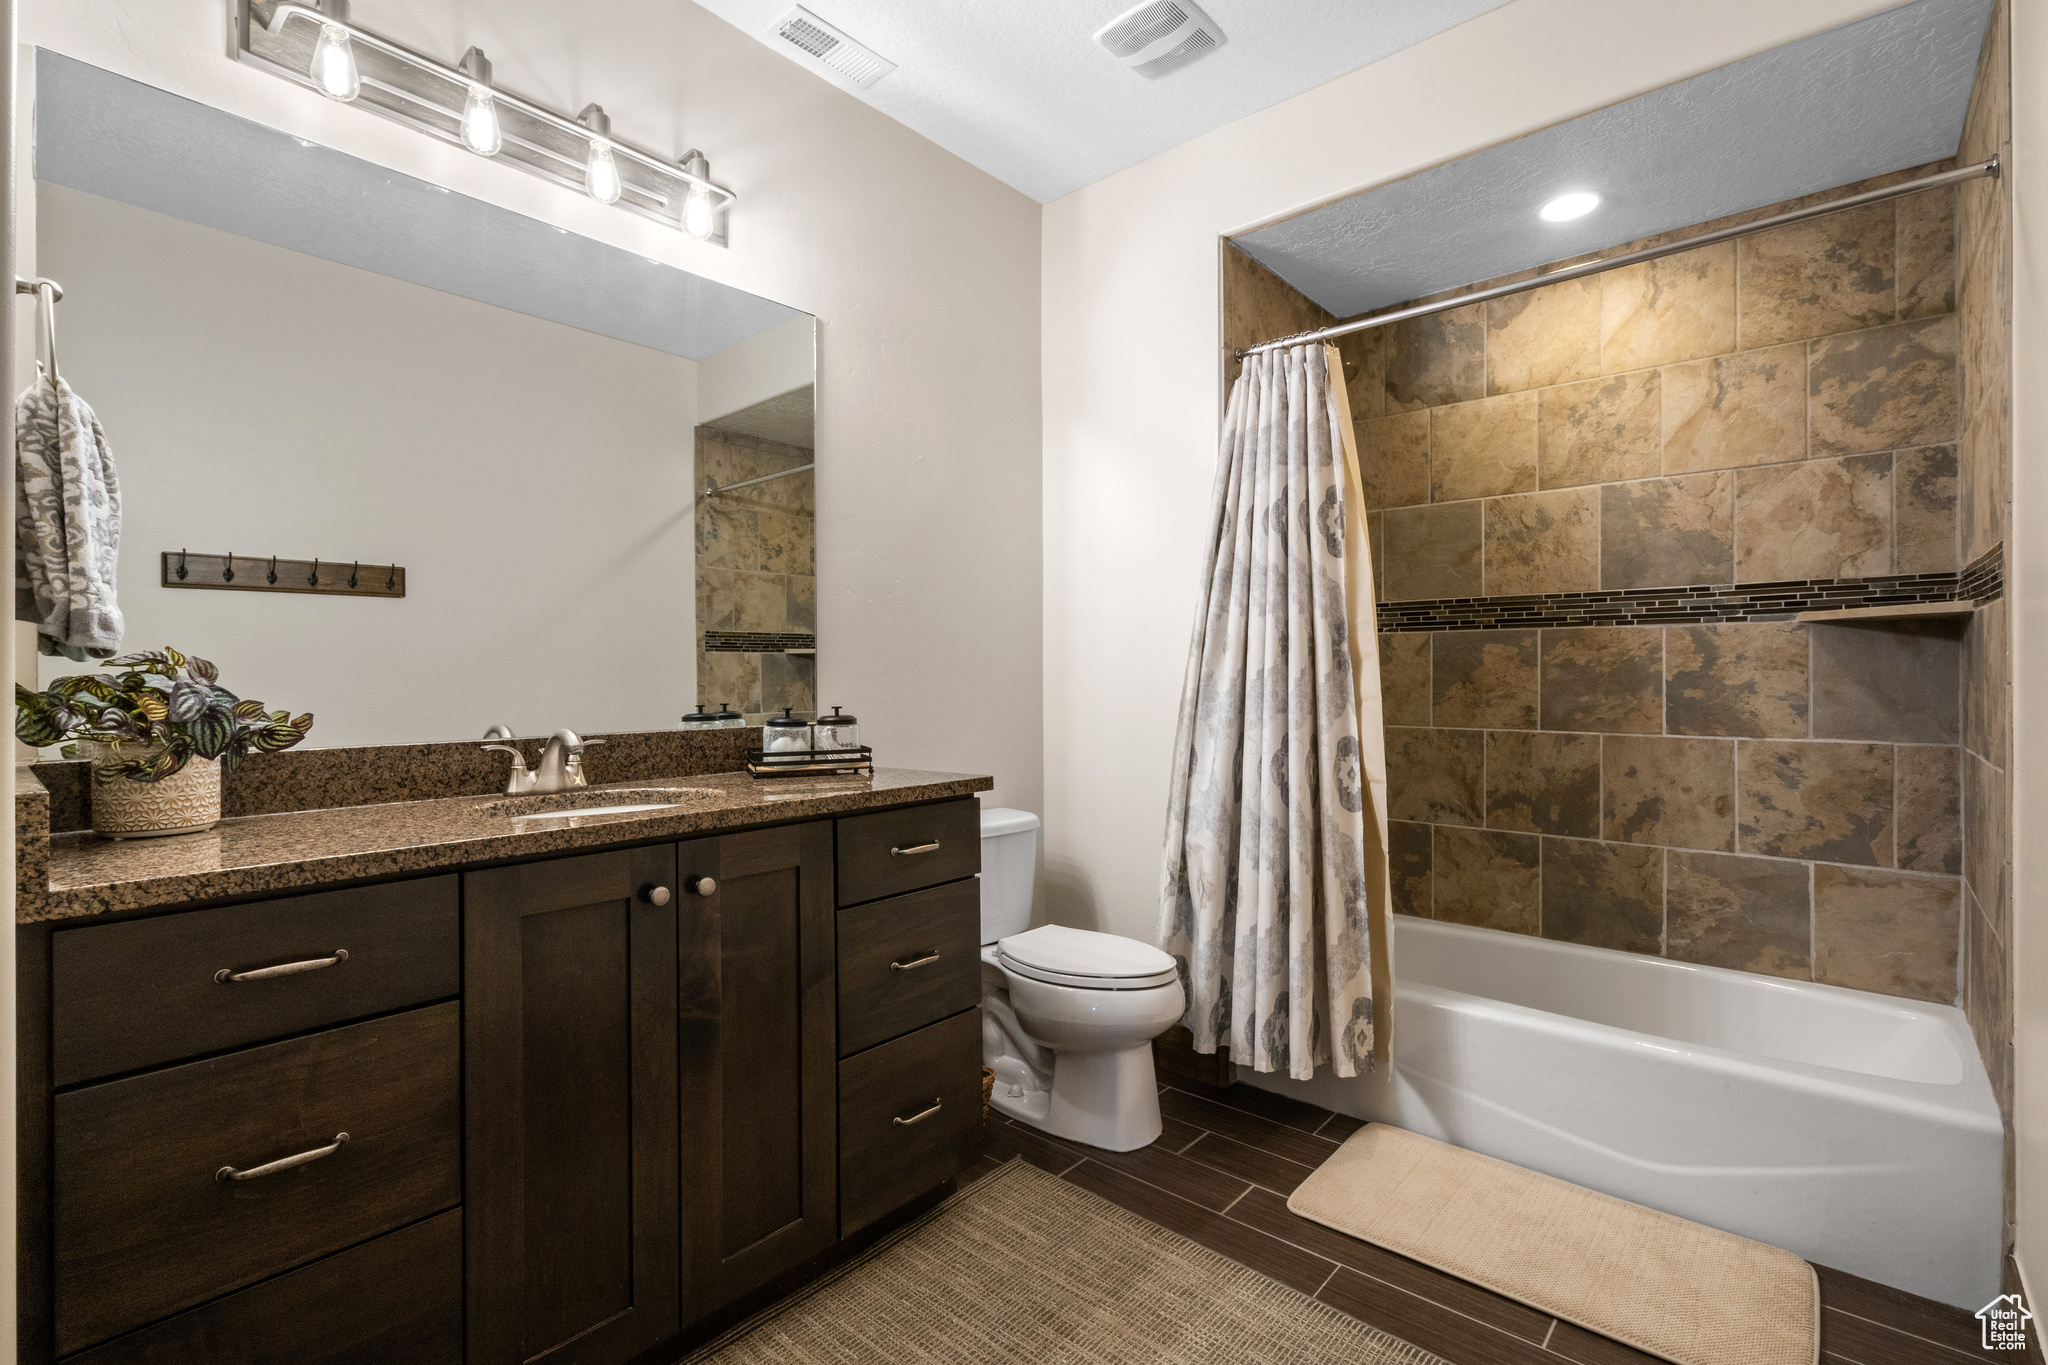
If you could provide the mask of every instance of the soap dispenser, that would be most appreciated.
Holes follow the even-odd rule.
[[[812,746],[812,729],[809,721],[793,717],[793,707],[784,707],[783,715],[767,718],[764,727],[764,750],[768,753],[796,753],[808,751]]]

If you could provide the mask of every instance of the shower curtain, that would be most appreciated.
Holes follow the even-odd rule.
[[[1204,580],[1180,705],[1162,877],[1160,943],[1178,962],[1189,997],[1185,1022],[1199,1052],[1227,1045],[1236,1064],[1308,1079],[1321,1063],[1348,1077],[1386,1056],[1392,988],[1387,956],[1388,889],[1385,762],[1366,522],[1348,401],[1335,348],[1310,344],[1248,356],[1230,397],[1219,458]]]

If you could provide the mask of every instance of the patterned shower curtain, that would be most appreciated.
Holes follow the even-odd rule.
[[[1179,963],[1190,1003],[1184,1021],[1199,1052],[1227,1045],[1236,1064],[1308,1079],[1320,1063],[1351,1077],[1386,1048],[1390,974],[1386,960],[1387,877],[1384,749],[1364,508],[1342,370],[1333,347],[1305,345],[1248,356],[1231,394],[1220,451],[1202,606],[1197,615],[1179,715],[1162,878],[1160,943]]]

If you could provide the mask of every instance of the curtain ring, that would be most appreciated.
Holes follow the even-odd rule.
[[[309,587],[318,587],[318,570],[320,561],[316,557],[312,569],[309,573],[306,581]]]
[[[186,561],[187,550],[181,548],[178,565],[175,576],[182,581],[188,576],[188,571]]]
[[[270,556],[269,568],[266,577],[267,583],[274,585],[278,582],[278,576],[276,570],[276,555]]]
[[[348,587],[354,590],[358,585],[358,580],[359,560],[352,565],[351,573],[347,583]]]
[[[229,552],[223,574],[223,581],[232,582],[235,576],[233,564],[234,560],[233,553]]]

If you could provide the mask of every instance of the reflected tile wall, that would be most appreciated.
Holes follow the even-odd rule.
[[[815,633],[816,625],[814,479],[808,471],[696,503],[697,700],[715,709],[724,703],[755,718],[788,707],[802,714],[816,711],[815,656],[705,650],[703,632]],[[813,462],[813,450],[700,426],[695,433],[695,488],[704,489],[708,478],[723,486]]]

